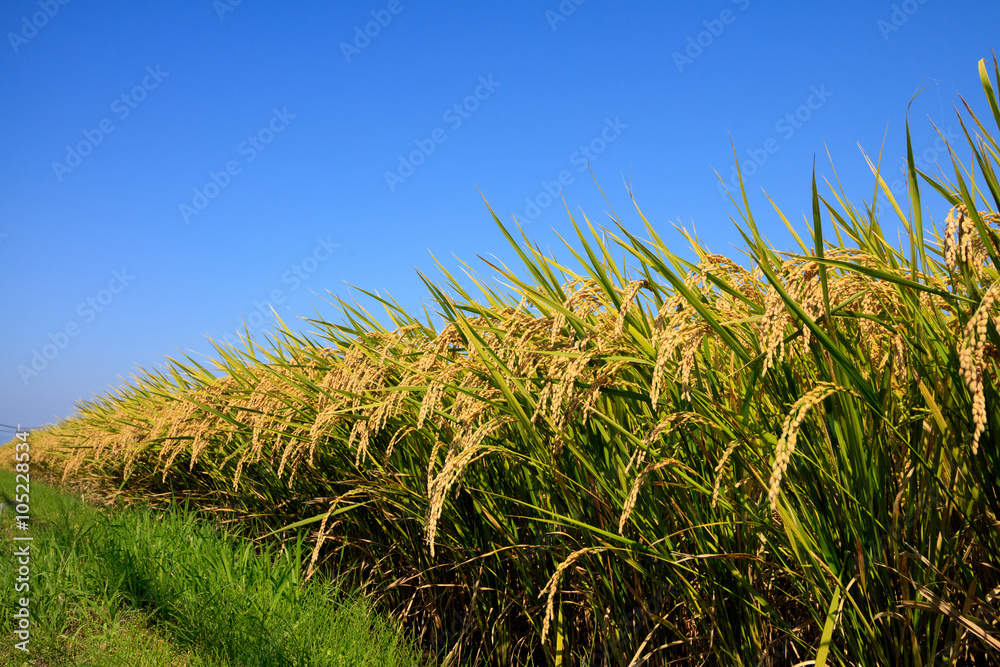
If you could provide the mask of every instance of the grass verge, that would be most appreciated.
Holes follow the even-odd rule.
[[[372,612],[366,602],[331,580],[301,581],[302,557],[301,541],[282,549],[259,549],[253,542],[222,533],[182,507],[160,512],[148,508],[104,511],[37,481],[31,486],[31,530],[31,534],[30,592],[14,593],[18,565],[12,551],[14,474],[0,469],[0,530],[5,546],[0,565],[0,585],[8,599],[28,594],[31,614],[30,655],[14,649],[12,602],[0,608],[6,641],[0,645],[1,665],[182,666],[349,665],[416,666],[416,655],[397,632]]]

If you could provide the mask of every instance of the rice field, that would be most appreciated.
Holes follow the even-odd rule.
[[[687,233],[685,254],[676,254],[637,205],[644,230],[631,233],[613,211],[609,228],[576,217],[561,261],[489,211],[520,259],[518,267],[486,262],[488,275],[421,277],[445,326],[436,327],[385,298],[365,292],[392,320],[388,327],[357,303],[341,302],[337,320],[312,319],[310,335],[283,325],[273,336],[238,347],[218,345],[215,367],[183,357],[79,408],[77,416],[34,436],[52,471],[123,498],[164,503],[178,498],[274,540],[309,531],[309,577],[343,572],[442,665],[983,665],[1000,663],[1000,401],[998,390],[1000,266],[1000,105],[995,88],[1000,69],[978,64],[992,117],[979,118],[967,107],[960,117],[967,144],[951,147],[952,174],[944,177],[918,171],[909,148],[907,198],[897,199],[872,160],[873,200],[857,207],[836,181],[811,187],[811,224],[799,229],[775,206],[801,247],[780,252],[765,241],[743,191],[734,228],[744,242],[744,257],[715,255]],[[940,228],[927,217],[925,201],[942,202]]]

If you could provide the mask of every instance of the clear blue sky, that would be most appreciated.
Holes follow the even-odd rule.
[[[622,179],[629,178],[646,216],[671,239],[675,222],[694,227],[714,251],[730,254],[741,244],[714,172],[731,177],[733,137],[742,163],[763,162],[747,180],[761,224],[777,245],[788,247],[787,234],[760,194],[764,187],[795,221],[809,208],[808,185],[814,155],[821,176],[830,174],[826,145],[852,198],[871,199],[871,180],[858,146],[876,155],[885,137],[885,164],[901,166],[906,105],[921,86],[933,84],[910,108],[916,149],[939,158],[930,121],[953,130],[958,93],[983,108],[975,63],[999,46],[1000,2],[950,0],[784,2],[717,0],[684,3],[551,0],[481,4],[400,0],[283,3],[260,0],[179,0],[171,3],[10,0],[0,8],[0,100],[0,256],[6,273],[0,304],[7,321],[0,350],[0,423],[34,426],[73,414],[74,405],[181,351],[210,353],[206,336],[231,338],[245,315],[258,331],[269,326],[253,313],[270,300],[285,320],[337,313],[324,299],[328,291],[349,298],[351,285],[390,294],[413,310],[427,297],[414,269],[435,274],[432,253],[452,269],[481,255],[512,256],[476,188],[506,221],[515,215],[537,241],[567,258],[556,235],[572,232],[562,201],[548,203],[546,186],[602,224],[607,206],[586,170],[586,158],[625,224],[641,232]]]

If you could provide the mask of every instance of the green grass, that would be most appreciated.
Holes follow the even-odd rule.
[[[209,523],[182,509],[156,511],[149,508],[103,511],[37,481],[31,485],[31,591],[31,655],[13,649],[13,638],[0,643],[0,665],[236,666],[279,665],[409,666],[417,664],[416,655],[396,632],[358,596],[349,594],[331,580],[302,581],[302,541],[289,543],[283,551],[257,548],[251,541],[220,533]],[[0,567],[0,586],[7,600],[0,612],[5,637],[11,636],[15,572],[12,509],[0,512],[4,547]],[[14,475],[0,470],[0,502],[13,502]]]

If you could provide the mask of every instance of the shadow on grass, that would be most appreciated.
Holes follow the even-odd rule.
[[[362,600],[328,579],[301,583],[304,536],[279,551],[217,532],[212,524],[185,509],[162,511],[145,508],[105,513],[46,486],[32,484],[31,532],[32,536],[31,609],[33,626],[50,630],[54,638],[71,632],[88,609],[100,609],[100,617],[115,623],[124,618],[140,617],[177,650],[213,658],[209,664],[249,667],[300,665],[416,665],[416,652]],[[0,503],[13,502],[14,475],[0,470]],[[0,585],[12,591],[16,567],[9,557],[0,562]],[[11,608],[0,610],[2,625],[12,627]],[[12,519],[9,506],[0,517]]]

